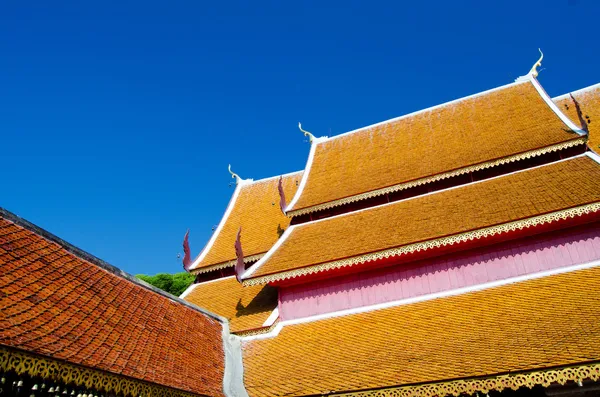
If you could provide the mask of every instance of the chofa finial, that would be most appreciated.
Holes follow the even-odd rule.
[[[237,185],[241,180],[241,179],[239,175],[233,172],[232,172],[230,163],[228,166],[228,170],[232,177],[233,178],[235,178]]]
[[[307,131],[303,129],[302,128],[301,124],[299,121],[298,126],[300,130],[300,131],[304,133],[304,136],[308,136],[310,144],[311,143],[312,143],[315,138],[314,135]]]
[[[533,65],[529,73],[532,76],[537,78],[539,71],[536,69],[542,65],[542,61],[544,56],[542,51],[538,48],[539,51],[541,55],[537,62]]]

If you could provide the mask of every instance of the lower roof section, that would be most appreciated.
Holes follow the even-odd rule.
[[[597,185],[600,178],[600,165],[593,155],[587,153],[577,157],[522,171],[359,211],[290,227],[272,250],[246,272],[243,278],[246,285],[279,281],[340,268],[359,265],[372,261],[418,252],[541,224],[600,210],[600,190]]]
[[[199,395],[222,396],[224,371],[223,320],[167,294],[158,292],[111,266],[4,210],[0,210],[0,351],[24,352],[39,357],[47,357],[61,363],[61,368],[80,367],[163,386]]]
[[[187,301],[196,305],[207,309],[228,319],[231,331],[235,333],[261,328],[278,304],[277,290],[273,287],[260,285],[249,287],[243,287],[234,276],[192,285],[181,297]]]
[[[596,309],[600,298],[600,268],[596,262],[587,268],[464,294],[355,314],[284,326],[276,337],[268,339],[256,339],[243,342],[246,387],[251,397],[281,395],[292,396],[324,394],[399,387],[420,387],[434,392],[433,384],[467,378],[496,377],[567,366],[589,365],[600,360],[600,312]],[[485,390],[473,388],[467,394]],[[597,379],[600,367],[596,365],[595,374]],[[430,395],[422,392],[414,395]],[[403,393],[389,393],[395,396]]]

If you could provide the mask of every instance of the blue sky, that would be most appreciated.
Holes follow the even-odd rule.
[[[256,179],[303,169],[310,147],[296,127],[298,121],[317,136],[333,135],[508,83],[529,70],[541,48],[546,54],[539,80],[552,97],[600,82],[600,40],[594,22],[600,11],[600,1],[590,0],[492,2],[488,1],[341,2],[199,2],[195,1],[37,2],[8,1],[0,3],[0,136],[3,177],[0,186],[0,205],[132,274],[181,271],[177,256],[187,227],[194,256],[199,252],[222,216],[232,191],[227,164],[243,177]]]

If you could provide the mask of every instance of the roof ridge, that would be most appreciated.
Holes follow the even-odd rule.
[[[74,256],[115,275],[160,295],[164,297],[210,317],[224,324],[228,321],[221,316],[199,307],[166,292],[143,281],[111,264],[76,246],[64,240],[50,232],[5,209],[0,206],[0,217],[5,219],[29,231],[34,233],[51,242],[57,244]]]
[[[467,100],[479,97],[497,91],[509,88],[521,84],[529,82],[529,80],[522,80],[513,82],[473,94],[462,97],[423,109],[412,112],[386,120],[343,133],[329,137],[327,139],[317,142],[318,143],[329,141],[365,130],[411,117],[430,111]]]
[[[600,89],[600,83],[597,83],[592,85],[570,92],[551,98],[553,101],[557,101],[569,98],[571,94],[575,95],[579,94],[596,89]]]
[[[305,170],[300,170],[292,172],[291,172],[279,175],[271,176],[272,177],[267,177],[255,180],[251,180],[251,181],[248,185],[264,182],[281,177],[286,177],[298,174],[303,172]]]

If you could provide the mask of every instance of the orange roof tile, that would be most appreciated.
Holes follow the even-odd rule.
[[[121,276],[107,264],[99,265],[100,261],[0,208],[0,345],[21,349],[32,353],[64,360],[72,363],[198,394],[216,396],[223,395],[224,356],[221,323],[193,308]]]
[[[287,208],[288,215],[297,215],[403,189],[469,171],[469,167],[484,168],[496,165],[501,158],[503,162],[519,160],[527,151],[538,154],[582,143],[586,140],[570,129],[549,106],[550,100],[540,94],[532,82],[526,81],[505,86],[500,88],[368,127],[335,137],[315,142],[297,195]]]
[[[234,276],[221,279],[198,284],[184,297],[185,300],[218,314],[228,319],[230,323],[230,331],[236,332],[260,328],[278,304],[277,290],[269,286],[261,286],[243,287]]]
[[[280,211],[278,185],[279,177],[274,177],[257,181],[243,181],[236,187],[236,191],[229,204],[227,211],[215,233],[203,251],[191,266],[190,271],[194,272],[203,271],[232,266],[236,258],[234,246],[238,230],[242,227],[242,244],[245,257],[251,259],[255,259],[269,250],[288,226],[291,220]],[[302,175],[301,171],[283,176],[283,186],[287,201],[295,193]]]
[[[372,208],[290,227],[277,247],[246,272],[244,283],[248,285],[278,280],[366,262],[473,238],[476,229],[487,235],[487,228],[593,203],[600,202],[600,164],[586,154],[574,158],[519,172]]]
[[[580,105],[584,117],[589,116],[590,123],[588,124],[589,136],[588,146],[595,152],[600,154],[600,83],[574,92],[573,95]],[[563,110],[576,125],[580,126],[579,119],[573,102],[568,94],[553,99],[562,112]]]
[[[600,298],[600,267],[595,267],[464,294],[384,309],[283,327],[278,335],[270,339],[243,342],[245,384],[251,397],[283,395],[290,396],[327,394],[331,392],[350,391],[491,375],[583,363],[600,359],[600,312],[596,309]]]

